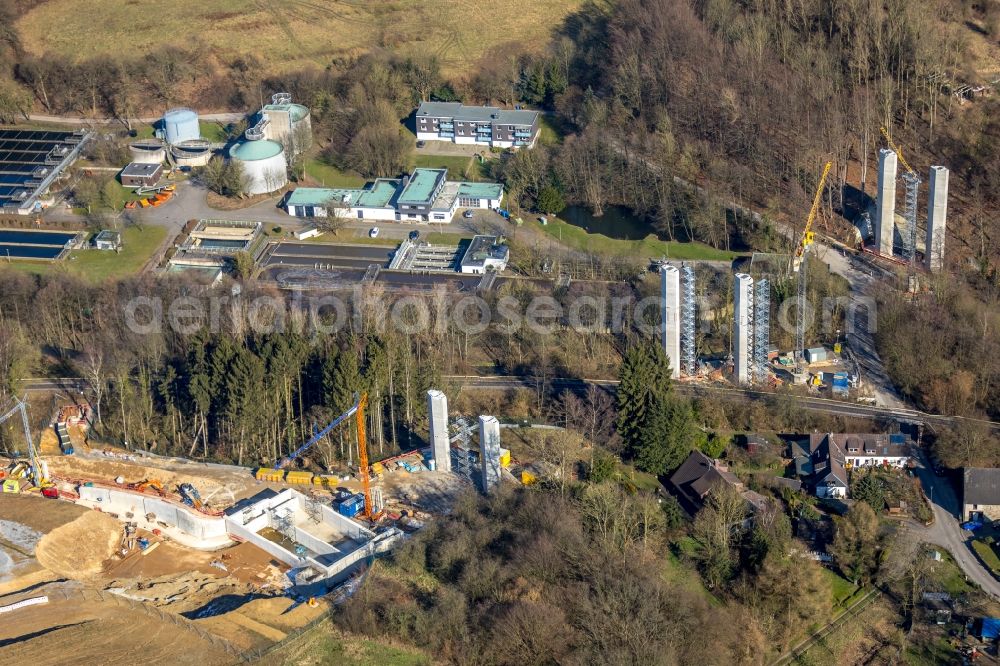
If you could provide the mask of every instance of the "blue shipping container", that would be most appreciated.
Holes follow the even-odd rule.
[[[354,517],[364,508],[364,495],[355,495],[339,503],[338,512],[347,517]]]

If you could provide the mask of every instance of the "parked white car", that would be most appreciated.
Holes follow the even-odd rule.
[[[379,234],[379,228],[377,227],[373,227],[369,232],[369,237],[372,238],[377,238]]]

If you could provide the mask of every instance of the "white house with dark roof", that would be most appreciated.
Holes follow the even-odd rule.
[[[905,435],[893,434],[869,434],[813,433],[805,441],[793,441],[791,447],[797,475],[809,479],[818,498],[847,498],[849,485],[848,470],[857,467],[886,466],[901,468],[910,463],[911,451]]]
[[[446,141],[459,144],[476,144],[494,147],[532,147],[537,139],[539,130],[539,111],[517,109],[511,110],[485,106],[466,106],[457,102],[422,102],[415,113],[416,139],[423,141]]]

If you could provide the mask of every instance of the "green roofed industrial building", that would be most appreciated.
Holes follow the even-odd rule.
[[[351,219],[431,222],[450,223],[458,208],[494,209],[499,208],[503,195],[503,186],[498,183],[480,183],[447,181],[447,170],[419,168],[401,179],[378,179],[362,188],[298,188],[289,194],[284,204],[288,214],[299,217],[325,217],[334,216]]]

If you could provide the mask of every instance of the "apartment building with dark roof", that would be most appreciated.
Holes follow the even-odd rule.
[[[466,106],[457,102],[422,102],[415,113],[415,126],[417,139],[423,141],[446,141],[459,144],[486,145],[492,147],[532,147],[537,139],[539,128],[539,112],[532,110],[508,110],[497,107],[479,106]]]

